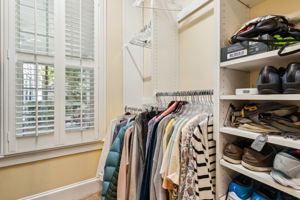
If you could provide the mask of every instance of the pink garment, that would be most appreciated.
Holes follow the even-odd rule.
[[[178,102],[175,102],[171,105],[173,106],[171,106],[166,110],[159,116],[155,119],[155,122],[159,121],[160,119],[174,111],[178,104]]]
[[[120,200],[126,200],[126,193],[127,173],[129,162],[129,141],[130,137],[134,130],[134,126],[131,126],[126,130],[125,135],[124,141],[121,158],[120,165],[119,173],[118,178],[117,195],[117,199]]]

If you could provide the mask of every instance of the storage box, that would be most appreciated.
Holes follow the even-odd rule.
[[[243,57],[249,56],[266,52],[271,51],[275,49],[273,46],[265,44],[266,43],[258,42],[245,41],[237,43],[236,43],[227,47],[222,48],[221,51],[221,62],[227,61]],[[272,36],[263,36],[264,40],[265,39]]]

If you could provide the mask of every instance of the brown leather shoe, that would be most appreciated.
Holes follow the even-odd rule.
[[[242,139],[244,140],[239,140],[234,142],[234,143],[227,144],[224,149],[223,155],[223,159],[233,164],[240,164],[242,160],[243,152],[244,148],[246,147],[250,147],[251,143],[251,141],[246,139]]]
[[[242,157],[242,162],[241,162],[244,167],[253,171],[266,172],[267,172],[271,171],[273,164],[274,159],[276,154],[276,150],[270,145],[266,144],[262,151],[260,152],[257,151],[250,148],[246,148],[244,149],[244,153]]]

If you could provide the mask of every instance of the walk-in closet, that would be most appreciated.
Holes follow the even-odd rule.
[[[300,0],[82,0],[0,0],[0,200],[210,200],[300,200]]]

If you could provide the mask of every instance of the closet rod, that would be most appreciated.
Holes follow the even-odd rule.
[[[166,92],[158,92],[156,93],[156,97],[171,96],[207,96],[205,95],[209,96],[213,95],[213,90],[192,90],[188,91],[182,91]]]
[[[125,109],[125,113],[128,112],[132,111],[135,112],[143,112],[143,109],[138,107],[125,106],[124,111]]]

